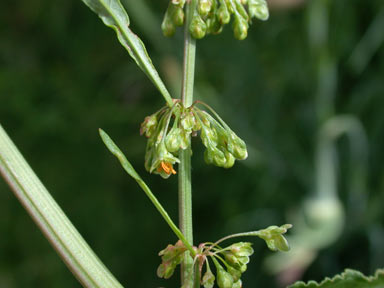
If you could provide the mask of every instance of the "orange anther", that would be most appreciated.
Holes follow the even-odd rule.
[[[170,175],[172,172],[172,174],[176,174],[176,172],[173,168],[173,167],[172,163],[162,161],[160,164],[160,165],[157,170],[158,170],[158,172],[164,171],[166,174]]]

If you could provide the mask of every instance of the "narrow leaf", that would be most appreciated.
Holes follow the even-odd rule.
[[[377,270],[374,276],[366,276],[360,272],[355,270],[347,269],[339,275],[337,275],[331,279],[327,278],[320,283],[314,281],[310,281],[306,283],[300,281],[288,287],[289,288],[348,288],[352,287],[367,288],[384,288],[384,269]]]
[[[132,32],[129,27],[130,21],[127,13],[119,0],[81,0],[101,18],[105,25],[115,30],[119,41],[125,48],[137,64],[159,90],[169,105],[174,105],[171,97],[153,64],[151,59],[148,54],[144,44],[138,36]]]
[[[106,288],[104,287],[117,288],[123,288],[120,284],[97,257],[72,224],[58,205],[32,170],[17,148],[0,125],[0,172],[11,188],[16,196],[65,263],[72,272],[84,287]]]
[[[124,169],[132,178],[134,178],[139,185],[143,190],[159,212],[172,230],[188,249],[192,255],[195,255],[195,252],[190,244],[182,233],[177,227],[172,220],[166,211],[162,206],[150,189],[134,169],[123,153],[109,136],[108,134],[101,129],[99,129],[99,133],[104,143],[112,154],[116,156]]]
[[[113,155],[117,157],[120,163],[126,172],[137,181],[140,186],[144,184],[145,185],[144,181],[141,178],[134,169],[130,163],[122,152],[113,141],[106,132],[101,129],[99,129],[99,133],[104,143],[108,149]]]

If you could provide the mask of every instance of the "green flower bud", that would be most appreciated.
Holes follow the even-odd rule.
[[[215,147],[211,148],[213,149],[209,149],[210,154],[211,152],[212,158],[212,163],[217,166],[220,167],[225,167],[226,163],[227,163],[227,159],[225,153],[224,153],[219,149]]]
[[[175,34],[176,28],[176,27],[172,20],[168,18],[167,14],[166,14],[161,25],[161,28],[164,36],[169,37],[173,36]]]
[[[207,266],[207,270],[202,279],[202,284],[204,287],[205,288],[212,288],[214,285],[215,277],[214,275],[209,268],[209,266]]]
[[[212,153],[211,154],[207,148],[204,152],[204,160],[206,163],[206,164],[210,165],[208,164],[213,164],[213,160]]]
[[[180,240],[178,240],[175,245],[173,245],[169,244],[166,248],[160,251],[158,255],[161,256],[163,261],[169,261],[180,255],[186,251],[187,249],[184,245]]]
[[[245,256],[237,256],[231,252],[227,251],[223,252],[225,259],[228,264],[236,269],[240,270],[243,273],[247,268],[247,266],[246,266],[249,262],[249,257]]]
[[[242,288],[242,282],[243,281],[239,280],[233,284],[232,288]]]
[[[140,131],[140,135],[146,134],[144,135],[149,138],[150,137],[152,136],[156,129],[157,123],[158,123],[156,115],[153,115],[145,117],[144,121],[141,125]]]
[[[213,16],[215,17],[208,18],[206,21],[207,27],[207,33],[216,35],[217,34],[221,33],[223,29],[223,25],[221,24],[217,18],[217,17]]]
[[[218,136],[215,130],[208,127],[203,126],[201,132],[201,136],[200,134],[203,143],[205,147],[215,147],[218,143]]]
[[[284,238],[283,234],[284,234],[293,226],[289,224],[285,224],[285,225],[279,227],[277,226],[271,226],[265,229],[261,230],[257,232],[257,236],[258,236],[264,240],[265,240],[268,247],[270,250],[275,251],[279,250],[284,252],[289,251],[290,248],[288,243],[286,239]]]
[[[168,262],[160,264],[157,270],[157,276],[160,278],[169,279],[173,274],[176,267],[177,266],[172,264],[174,263],[170,262]]]
[[[279,250],[285,252],[289,251],[290,249],[288,241],[281,235],[276,235],[275,237],[266,241],[268,248],[272,250],[272,251],[276,251]]]
[[[175,152],[179,151],[181,144],[182,139],[181,138],[181,129],[176,127],[173,127],[168,134],[165,139],[165,143],[166,147],[169,152]]]
[[[241,264],[235,255],[231,252],[226,251],[222,254],[224,254],[225,259],[228,264],[235,268],[240,268],[241,266]]]
[[[157,273],[158,277],[166,279],[170,278],[172,276],[177,265],[179,265],[183,259],[184,255],[184,252],[187,250],[181,241],[180,240],[174,245],[168,245],[166,248],[159,252],[159,257],[160,255],[162,259],[162,263],[158,266]]]
[[[205,23],[199,14],[195,13],[193,17],[190,25],[189,30],[192,36],[196,39],[202,39],[206,34],[207,27]]]
[[[192,131],[198,132],[197,131],[201,130],[202,127],[200,121],[197,121],[195,116],[195,122],[193,128],[192,126]]]
[[[233,27],[234,33],[235,38],[239,40],[244,40],[247,36],[248,29],[248,25],[247,21],[239,17],[236,17],[234,21]]]
[[[250,17],[253,18],[255,18],[254,17],[264,21],[268,19],[269,17],[269,13],[267,3],[265,0],[247,0],[249,1],[248,5],[248,9]]]
[[[186,0],[172,0],[172,4],[180,6],[182,9],[184,7],[185,3]]]
[[[226,3],[225,4],[227,7],[230,14],[234,13],[234,11],[232,3],[230,3],[234,0],[223,0],[221,1]]]
[[[190,148],[190,134],[192,133],[184,130],[181,130],[180,139],[181,140],[180,144],[180,148],[184,150],[188,148],[189,146]]]
[[[222,25],[228,24],[230,21],[230,14],[226,5],[223,0],[222,2],[221,0],[221,4],[217,11],[217,17],[219,21]]]
[[[194,116],[193,113],[188,111],[182,114],[181,117],[180,123],[182,128],[186,131],[192,131],[192,130],[195,126],[196,121]]]
[[[241,273],[244,273],[247,269],[247,265],[246,264],[242,264],[239,269]]]
[[[219,287],[220,288],[232,288],[234,281],[232,275],[224,270],[224,269],[221,265],[216,262],[217,276],[217,283]]]
[[[184,23],[184,19],[185,17],[184,12],[182,8],[178,6],[174,6],[174,7],[173,11],[172,16],[173,23],[177,26],[182,26]]]
[[[168,162],[173,164],[177,162],[178,163],[180,162],[179,159],[169,152],[168,151],[166,147],[164,142],[163,141],[157,145],[155,145],[156,153],[156,157],[159,158],[155,160],[157,161],[161,161]]]
[[[168,151],[163,140],[159,144],[155,144],[154,152],[152,162],[149,171],[151,173],[159,174],[161,176],[165,179],[169,177],[172,174],[176,174],[176,171],[174,170],[172,165],[177,162],[178,163],[180,162],[179,159],[169,152]]]
[[[248,14],[246,10],[243,5],[239,1],[235,1],[235,5],[236,5],[235,7],[237,11],[241,16],[244,20],[248,22],[249,18]]]
[[[229,169],[230,168],[234,165],[235,161],[235,158],[230,152],[226,151],[224,152],[225,158],[225,162],[223,166],[221,167]]]
[[[197,7],[198,12],[202,17],[206,17],[208,15],[212,8],[212,0],[200,0]]]
[[[245,142],[234,133],[232,132],[230,132],[230,140],[228,144],[228,150],[234,155],[236,159],[241,160],[245,160],[248,156],[248,154]]]
[[[239,281],[242,274],[242,272],[240,270],[236,269],[231,266],[228,266],[227,268],[227,272],[230,273],[233,278],[234,283],[235,282]]]
[[[235,243],[230,246],[229,245],[230,250],[236,257],[251,256],[254,252],[253,248],[252,247],[252,243],[248,242],[237,242],[239,243]]]

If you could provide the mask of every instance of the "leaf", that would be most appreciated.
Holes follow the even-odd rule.
[[[101,18],[105,25],[115,30],[119,41],[126,49],[130,55],[135,61],[137,64],[159,90],[169,105],[173,105],[172,99],[153,64],[152,61],[147,52],[144,44],[138,36],[132,32],[129,27],[130,21],[127,13],[119,0],[82,0],[85,4]]]
[[[327,278],[320,283],[313,281],[309,281],[307,284],[301,281],[294,284],[287,288],[348,288],[352,287],[365,288],[384,288],[384,269],[380,269],[376,271],[375,276],[366,276],[360,272],[355,270],[347,269],[339,275],[334,276],[333,279]]]
[[[190,251],[193,256],[195,255],[195,251],[193,249],[191,245],[186,239],[182,232],[178,228],[172,220],[166,211],[150,189],[138,174],[127,159],[123,153],[119,148],[109,136],[108,134],[101,129],[99,129],[99,133],[104,143],[112,154],[116,156],[124,169],[131,177],[133,177],[151,201],[161,215],[178,238],[182,241],[186,248]]]
[[[32,218],[47,239],[74,275],[84,287],[101,288],[121,288],[123,287],[115,278],[95,254],[76,229],[26,161],[23,156],[4,130],[0,123],[0,176],[2,175],[18,199]]]
[[[99,129],[99,133],[104,143],[112,154],[116,156],[120,162],[125,171],[138,182],[141,187],[141,184],[145,184],[144,182],[134,169],[130,163],[122,152],[113,141],[109,136],[107,133],[106,133],[101,129]]]

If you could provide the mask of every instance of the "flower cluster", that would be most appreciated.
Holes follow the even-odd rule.
[[[262,20],[267,20],[269,16],[266,0],[198,0],[189,28],[191,34],[194,38],[199,39],[203,38],[207,34],[218,34],[223,30],[223,26],[229,23],[232,15],[234,19],[233,24],[234,37],[240,40],[246,39],[249,26],[253,17]],[[184,8],[186,0],[171,0],[165,15],[162,25],[162,29],[165,36],[172,36],[175,32],[177,26],[182,26],[185,21]]]
[[[224,248],[218,245],[223,241],[230,238],[240,236],[257,236],[265,240],[269,248],[274,251],[288,251],[289,247],[287,242],[283,235],[293,225],[287,224],[282,226],[271,226],[265,229],[259,231],[236,234],[225,237],[215,243],[202,243],[197,247],[193,247],[196,254],[194,258],[194,270],[198,269],[200,277],[200,284],[207,288],[212,288],[216,281],[218,288],[242,288],[241,276],[247,269],[247,265],[249,262],[249,258],[254,252],[251,242],[238,242]],[[158,277],[167,279],[172,276],[177,265],[181,263],[187,249],[180,240],[174,245],[168,245],[166,249],[162,250],[159,254],[162,258],[162,262],[157,271]],[[216,269],[216,273],[212,272],[209,259],[212,261]],[[204,275],[203,272],[204,266],[206,266]]]
[[[171,107],[164,107],[152,115],[145,118],[141,126],[140,133],[148,138],[145,159],[145,167],[147,171],[161,175],[163,178],[167,178],[171,175],[176,173],[173,165],[180,162],[178,158],[178,153],[180,149],[186,150],[190,146],[191,136],[197,136],[200,131],[200,136],[205,147],[207,148],[205,152],[205,161],[209,164],[213,164],[220,167],[229,168],[234,165],[235,159],[242,160],[246,159],[248,155],[246,145],[209,106],[201,102],[196,102],[190,107],[186,108],[178,101]],[[207,112],[196,107],[197,103],[204,105],[212,112],[215,117]]]
[[[249,262],[249,258],[253,253],[252,243],[248,242],[239,242],[231,245],[225,248],[216,247],[212,247],[212,254],[211,258],[215,266],[217,276],[216,280],[218,287],[223,288],[238,288],[242,287],[241,276],[246,270]],[[201,283],[205,288],[213,288],[215,278],[209,266],[208,259],[207,260],[207,266],[206,271],[202,278]]]

